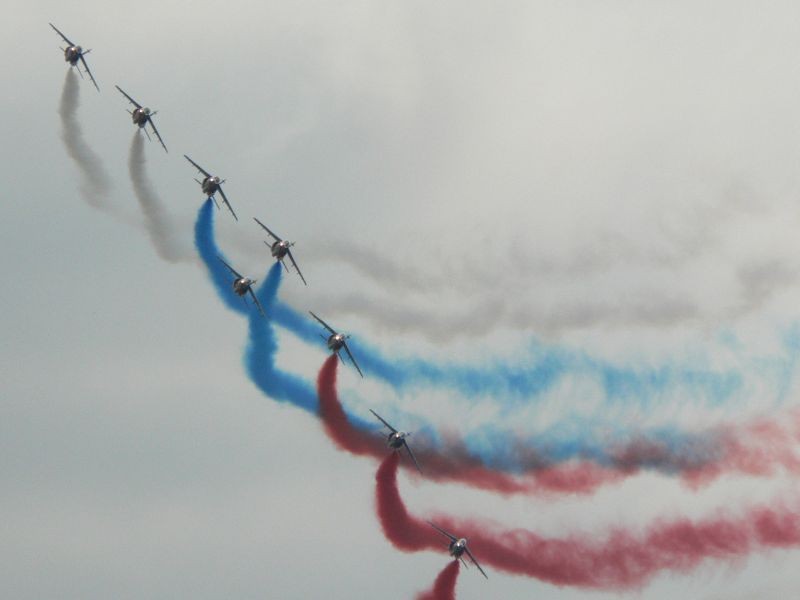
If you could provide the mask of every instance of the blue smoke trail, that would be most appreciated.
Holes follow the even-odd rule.
[[[249,339],[243,360],[247,372],[252,381],[268,396],[277,400],[289,402],[305,410],[317,414],[318,401],[315,387],[300,377],[275,369],[275,355],[279,346],[270,320],[278,303],[276,298],[282,275],[280,263],[274,263],[268,271],[264,281],[255,292],[266,314],[266,318],[253,307],[246,306],[232,290],[233,277],[218,257],[225,258],[214,240],[214,208],[210,198],[200,208],[195,226],[195,244],[214,285],[217,294],[227,307],[236,312],[248,316],[249,330]]]
[[[533,400],[548,391],[569,376],[586,376],[597,382],[607,401],[633,402],[646,407],[655,397],[673,390],[684,390],[697,402],[719,406],[743,389],[743,377],[740,371],[733,370],[722,372],[670,365],[653,368],[645,367],[637,369],[617,366],[582,353],[544,345],[534,339],[526,352],[527,362],[513,365],[498,361],[482,368],[448,363],[434,364],[428,361],[416,359],[387,359],[377,348],[353,338],[348,343],[365,374],[375,376],[398,390],[429,385],[455,390],[468,397],[487,396],[504,397],[506,407]],[[285,303],[276,302],[274,316],[275,322],[308,343],[318,344],[322,328],[308,316],[298,313]],[[791,375],[783,371],[783,379]]]
[[[216,244],[214,236],[214,209],[212,200],[208,199],[204,202],[199,211],[195,226],[195,245],[207,269],[219,297],[228,308],[240,314],[250,314],[250,309],[245,302],[233,292],[232,287],[234,276],[218,258],[226,259]]]
[[[600,440],[588,432],[597,431],[592,419],[572,419],[568,427],[557,426],[531,440],[511,439],[508,432],[489,425],[473,432],[463,441],[469,454],[489,468],[520,474],[530,469],[533,463],[538,466],[553,465],[577,459],[588,460],[607,468],[642,468],[669,474],[679,474],[688,469],[695,469],[719,459],[721,450],[716,434],[687,434],[671,427],[641,433],[638,439],[646,440],[646,452],[630,452],[621,458],[617,449],[627,447],[632,440],[629,432],[621,425],[611,432],[606,424]],[[310,412],[317,412],[318,402],[315,390],[301,379],[275,370],[273,357],[278,347],[272,325],[251,314],[250,319],[250,340],[246,361],[248,372],[260,389],[273,398],[290,402]],[[270,318],[299,333],[304,342],[319,343],[320,326],[276,299],[277,284],[265,285],[258,295]],[[424,424],[417,431],[418,440],[422,436],[426,445],[433,450],[446,450],[448,444],[432,426]],[[430,377],[458,377],[459,367],[448,373],[436,368],[417,360],[420,371]],[[364,347],[358,347],[357,360],[366,367],[380,366],[381,357],[377,359]],[[365,431],[375,431],[375,423],[356,417],[343,406],[351,425]],[[387,365],[398,378],[407,377],[400,366]],[[280,279],[281,270],[274,266],[267,280]]]
[[[243,360],[248,375],[260,390],[273,399],[291,404],[316,415],[319,407],[317,391],[315,387],[301,377],[280,370],[275,367],[275,356],[279,347],[271,319],[275,312],[277,292],[282,278],[282,266],[277,262],[269,269],[266,279],[256,292],[258,298],[267,316],[265,319],[259,312],[251,311],[248,318],[249,332],[248,343]],[[349,416],[354,426],[374,432],[375,424]]]
[[[269,270],[266,279],[256,292],[257,296],[265,311],[267,319],[257,312],[251,312],[248,319],[249,329],[249,338],[243,361],[248,375],[260,390],[273,399],[290,403],[309,412],[317,413],[318,403],[316,390],[302,378],[275,369],[275,356],[278,346],[274,330],[269,320],[273,312],[278,288],[281,280],[282,270],[281,264],[276,261]]]
[[[614,450],[630,441],[630,433],[621,425],[612,432],[605,428],[601,440],[590,434],[597,429],[591,420],[572,419],[568,427],[556,426],[530,440],[510,439],[508,431],[489,426],[473,432],[463,442],[467,451],[489,467],[516,473],[527,471],[533,466],[553,465],[574,459],[591,460],[600,465],[616,468],[646,468],[668,473],[678,473],[688,468],[696,468],[720,457],[715,435],[686,434],[669,428],[640,433],[638,437],[649,445],[643,456],[629,455],[621,462]],[[208,200],[200,209],[195,230],[197,247],[221,299],[232,309],[248,316],[249,338],[243,361],[247,373],[260,390],[273,399],[290,403],[313,414],[319,413],[316,388],[303,378],[277,369],[274,362],[278,344],[272,322],[273,318],[306,341],[319,343],[320,329],[316,323],[276,299],[283,272],[278,262],[271,266],[263,283],[256,292],[267,316],[238,302],[230,287],[231,277],[218,258],[220,254],[213,237],[213,208]],[[547,382],[550,376],[564,376],[580,362],[570,355],[549,351],[531,367],[517,370],[498,364],[488,370],[454,365],[436,366],[420,360],[408,360],[391,363],[366,344],[353,344],[353,349],[364,369],[399,387],[420,383],[414,379],[486,394],[496,388],[536,391],[541,382],[526,380],[539,377]],[[626,371],[592,363],[583,357],[592,369],[606,368],[610,393],[617,393],[620,397],[641,392],[647,386],[664,386],[671,382],[669,370],[660,376],[651,374],[649,380]],[[433,427],[424,424],[418,432],[433,449],[446,449],[448,444]],[[375,432],[376,423],[348,413],[348,419],[355,428]],[[790,336],[793,348],[800,351],[800,336]],[[654,445],[661,451],[655,454],[650,450]]]
[[[679,474],[687,469],[695,469],[720,458],[720,449],[716,435],[686,434],[676,429],[663,428],[642,434],[641,438],[647,441],[647,453],[630,453],[621,459],[615,450],[630,443],[630,433],[622,426],[612,432],[605,426],[601,440],[587,433],[596,429],[591,420],[572,420],[568,428],[557,426],[531,440],[511,439],[507,431],[490,426],[472,432],[463,442],[468,453],[489,468],[521,474],[536,466],[553,465],[577,459],[589,460],[601,466],[612,468],[640,468],[654,470],[667,474]],[[278,371],[274,364],[277,342],[272,324],[258,315],[250,314],[250,336],[245,362],[250,377],[265,394],[280,401],[287,401],[314,414],[318,412],[317,391],[301,378]],[[270,319],[296,327],[305,341],[319,343],[319,326],[276,299],[277,290],[282,271],[277,263],[271,268],[267,281],[257,294]],[[447,451],[448,443],[429,424],[417,429],[417,438],[431,450]],[[343,406],[351,425],[358,429],[375,432],[375,423],[355,416]],[[360,347],[359,362],[372,365],[369,352]],[[655,454],[651,448],[659,448]]]

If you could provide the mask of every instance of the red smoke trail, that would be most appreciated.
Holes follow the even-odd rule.
[[[451,481],[464,483],[477,488],[506,494],[548,492],[573,493],[588,493],[603,484],[621,477],[619,473],[589,464],[567,465],[552,467],[540,467],[534,474],[518,477],[486,468],[474,457],[469,455],[463,444],[453,439],[440,453],[422,448],[412,447],[419,460],[425,476],[438,481]],[[355,455],[371,456],[382,460],[390,451],[381,437],[351,425],[340,403],[336,389],[337,357],[331,354],[325,361],[318,375],[317,386],[319,398],[319,412],[325,431],[338,447]],[[410,461],[404,461],[406,468],[416,469]]]
[[[455,600],[455,586],[459,571],[460,564],[458,560],[453,560],[438,575],[431,590],[425,591],[417,595],[416,600]]]
[[[737,518],[721,515],[698,521],[681,518],[671,521],[657,521],[639,534],[620,528],[611,530],[601,541],[590,541],[580,532],[564,538],[545,538],[523,529],[503,530],[498,526],[475,520],[459,520],[444,516],[435,516],[435,523],[455,534],[468,537],[470,549],[482,564],[505,572],[533,577],[556,585],[566,585],[600,589],[618,589],[638,587],[662,570],[689,571],[706,559],[733,560],[758,550],[800,546],[800,511],[783,506],[775,508],[755,507]],[[400,496],[396,481],[398,457],[392,454],[381,463],[376,475],[376,510],[385,536],[397,548],[403,551],[436,550],[445,553],[444,539],[425,521],[409,514]]]
[[[384,456],[388,449],[379,436],[351,426],[338,398],[336,390],[336,383],[338,359],[335,354],[331,354],[325,361],[318,375],[317,386],[319,401],[319,412],[325,431],[339,448],[356,455],[366,455],[378,457]]]
[[[591,493],[601,486],[635,475],[647,466],[678,475],[692,488],[704,485],[728,472],[762,477],[772,475],[780,468],[793,473],[800,473],[800,461],[794,452],[800,438],[800,414],[792,413],[781,422],[762,420],[743,426],[721,426],[700,437],[703,442],[696,447],[677,452],[666,444],[644,438],[633,440],[621,447],[608,450],[612,466],[604,467],[589,461],[576,461],[550,466],[540,457],[521,447],[516,449],[519,461],[530,466],[526,474],[518,476],[486,468],[479,459],[471,455],[460,440],[452,438],[438,451],[412,446],[419,459],[425,475],[433,480],[460,482],[477,488],[505,494]],[[354,454],[383,458],[389,450],[379,436],[351,425],[339,401],[336,389],[337,359],[332,354],[323,364],[317,380],[320,416],[327,434],[342,449]],[[404,461],[405,467],[415,469],[409,461]]]
[[[686,472],[683,479],[692,487],[698,487],[707,483],[726,473],[734,472],[752,476],[766,477],[775,475],[779,469],[795,474],[800,474],[800,460],[795,452],[800,436],[798,428],[800,421],[800,413],[792,410],[779,421],[775,420],[760,419],[744,426],[724,428],[720,433],[721,445],[723,449],[720,459]]]

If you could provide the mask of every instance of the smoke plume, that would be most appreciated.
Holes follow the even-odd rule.
[[[555,585],[617,590],[641,587],[660,571],[688,572],[707,560],[734,561],[755,552],[776,548],[795,548],[800,546],[800,512],[797,507],[777,503],[772,506],[757,506],[735,516],[723,512],[702,520],[683,518],[656,521],[643,531],[631,531],[623,526],[613,529],[598,539],[579,532],[560,538],[546,538],[524,529],[506,529],[474,519],[460,519],[438,514],[433,519],[438,525],[454,534],[467,537],[471,551],[481,563],[505,572],[535,578]],[[443,551],[443,538],[424,520],[410,514],[399,493],[397,482],[398,457],[392,453],[380,466],[376,475],[376,511],[385,536],[397,549],[408,552],[427,550]]]
[[[99,157],[89,146],[84,139],[82,129],[77,116],[77,111],[79,104],[79,82],[73,69],[68,69],[65,78],[59,109],[62,126],[62,138],[68,154],[78,167],[83,177],[79,189],[81,196],[91,207],[99,209],[109,209],[107,198],[111,188],[110,180]]]
[[[432,588],[417,595],[416,600],[455,600],[455,588],[457,579],[460,569],[460,564],[458,560],[454,560],[449,563],[439,574],[435,580]]]
[[[201,206],[195,224],[195,246],[208,273],[214,288],[222,302],[232,311],[242,314],[248,314],[249,310],[247,304],[240,299],[233,291],[232,285],[235,277],[221,261],[220,258],[226,259],[217,245],[214,236],[214,218],[215,210],[211,199],[207,199]]]
[[[163,204],[147,174],[145,167],[146,163],[141,132],[137,130],[132,139],[128,163],[130,179],[144,216],[145,227],[159,257],[169,262],[178,262],[191,258],[177,248],[176,229],[163,209]]]
[[[473,487],[505,494],[528,493],[590,493],[602,484],[617,480],[621,477],[620,473],[585,462],[580,464],[546,465],[541,462],[532,466],[529,472],[519,477],[487,467],[480,458],[470,453],[461,441],[453,438],[446,441],[443,447],[433,449],[423,437],[417,444],[413,439],[413,450],[421,465],[424,476],[439,481],[459,482]],[[353,425],[341,406],[336,389],[337,358],[332,354],[323,364],[318,376],[317,389],[319,396],[319,415],[326,433],[339,448],[353,454],[381,459],[392,450],[387,447],[382,438],[372,432],[369,426],[360,428]],[[404,463],[411,473],[416,473],[416,468],[408,458]]]

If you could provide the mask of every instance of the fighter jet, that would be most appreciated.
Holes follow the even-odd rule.
[[[68,47],[60,49],[64,52],[65,61],[70,63],[71,67],[76,67],[82,78],[83,76],[80,69],[77,64],[79,60],[83,65],[87,73],[98,92],[99,88],[89,69],[88,65],[85,60],[84,56],[89,53],[92,49],[83,50],[81,46],[77,45],[72,42],[50,22],[50,25],[66,43]]]
[[[227,199],[221,185],[226,181],[217,176],[213,176],[192,160],[188,155],[183,155],[198,171],[204,175],[202,182],[195,179],[201,186],[203,192],[214,201],[219,209],[216,199],[214,195],[218,191],[222,197],[222,201],[228,208],[237,221],[239,220]]]
[[[168,151],[156,127],[152,118],[158,111],[151,111],[148,107],[143,107],[133,99],[117,85],[116,88],[137,108],[133,111],[127,111],[131,114],[133,123],[143,129],[149,140],[151,138],[144,127],[149,123],[158,139],[165,151]]]
[[[398,451],[403,447],[405,447],[409,455],[420,473],[423,473],[406,439],[412,433],[408,432],[399,431],[393,427],[373,410],[369,411],[391,431],[387,438],[387,446]]]
[[[344,362],[339,353],[343,347],[351,361],[361,376],[364,377],[350,350],[345,340],[351,336],[342,334],[337,332],[311,311],[308,312],[331,333],[327,338],[322,334],[323,339],[327,339],[327,347]]]
[[[445,536],[450,540],[448,548],[450,555],[457,559],[460,559],[466,568],[467,565],[463,558],[463,554],[466,552],[474,564],[483,575],[488,579],[488,577],[472,554],[467,546],[467,540],[464,538],[457,538],[451,534],[429,521],[428,522],[429,524]]]
[[[264,311],[259,301],[252,288],[252,286],[258,281],[243,276],[220,257],[217,258],[231,271],[236,278],[233,283],[233,289],[236,294],[245,300],[244,296],[249,292],[262,315],[265,316]]]
[[[271,248],[271,255],[275,258],[289,271],[284,261],[287,254],[294,267],[304,284],[307,285],[306,281],[303,276],[291,252],[290,247],[294,245],[294,242],[290,242],[282,239],[274,233],[265,225],[261,221],[254,217],[254,219],[275,241],[271,243],[264,241],[265,244]]]

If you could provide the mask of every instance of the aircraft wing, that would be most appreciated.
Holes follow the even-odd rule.
[[[228,200],[221,186],[221,184],[219,188],[218,188],[221,195],[224,203],[237,221],[238,221],[238,218]]]
[[[84,67],[92,82],[95,86],[98,92],[99,92],[99,87],[90,70],[87,63],[84,58],[83,54],[81,54],[80,59]]]
[[[273,232],[265,225],[259,220],[257,218],[253,217],[256,222],[273,238],[279,242],[283,240]]]
[[[370,409],[370,412],[379,420],[389,429],[394,433],[398,432],[397,431],[397,430],[375,412],[374,410]]]
[[[337,332],[333,329],[326,323],[311,311],[309,311],[309,312],[313,318],[314,318],[321,324],[330,332],[335,335]]]
[[[459,541],[458,540],[458,538],[457,538],[453,535],[442,529],[433,523],[429,521],[427,522],[438,531],[447,537],[453,542]]]
[[[464,549],[469,556],[471,560],[478,569],[484,576],[484,577],[488,579],[488,577],[481,567],[478,562],[472,554],[468,547]]]
[[[291,261],[293,265],[304,284],[304,285],[308,285],[298,266],[291,252],[291,250],[288,250],[288,254]]]
[[[184,157],[200,172],[207,177],[211,177],[211,175],[196,163],[187,155],[184,154]]]
[[[117,85],[114,86],[133,104],[138,108],[142,108],[143,107],[134,100]]]
[[[346,342],[344,344],[344,348],[351,361],[363,379],[363,374],[360,368],[354,358]]]
[[[219,260],[238,278],[242,278],[243,276],[238,272],[234,269],[226,262],[220,257],[218,256]]]
[[[75,46],[75,44],[71,41],[59,30],[51,23],[49,23],[52,28],[56,31],[69,46]]]
[[[262,316],[266,316],[264,311],[256,295],[250,286],[249,291],[252,297]]]
[[[165,151],[168,152],[167,148],[164,143],[156,127],[152,118],[152,116],[151,115],[148,119],[148,120],[155,134]]]
[[[404,439],[404,445],[409,454],[409,455],[420,473],[422,475],[422,471],[420,466],[408,443]]]

